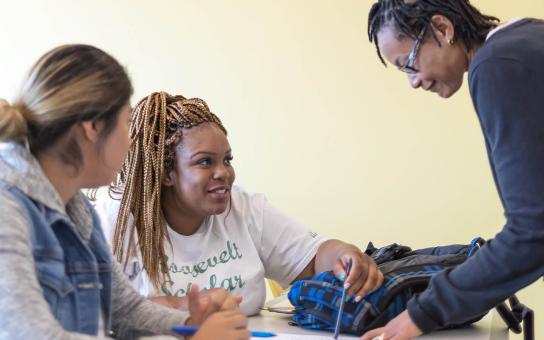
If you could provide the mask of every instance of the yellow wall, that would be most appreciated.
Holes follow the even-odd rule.
[[[160,89],[205,99],[229,128],[239,183],[249,190],[265,192],[275,204],[324,235],[351,241],[363,247],[370,239],[377,245],[398,242],[417,247],[468,241],[475,236],[492,237],[502,226],[504,219],[488,166],[483,140],[466,86],[454,97],[447,101],[430,94],[411,90],[402,74],[380,64],[366,36],[366,16],[372,0],[276,0],[272,1],[234,0],[74,1],[70,0],[40,1],[2,1],[0,27],[0,96],[11,98],[22,75],[36,58],[53,46],[71,41],[95,44],[110,52],[127,66],[135,84],[135,100],[151,91]],[[500,1],[492,0],[474,0],[483,11],[507,19],[518,16],[544,17],[544,2],[535,0]],[[544,325],[544,288],[540,282],[520,294],[537,312],[537,324]],[[537,333],[544,335],[542,325]]]

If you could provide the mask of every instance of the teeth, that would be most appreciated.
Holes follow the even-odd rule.
[[[226,189],[220,189],[216,190],[211,191],[214,193],[218,193],[222,194],[226,193]]]

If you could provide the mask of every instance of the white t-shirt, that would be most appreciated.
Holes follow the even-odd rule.
[[[136,257],[130,261],[125,270],[133,285],[143,296],[169,295],[185,296],[194,282],[202,289],[223,287],[234,295],[243,295],[241,310],[248,315],[256,314],[265,301],[266,289],[264,278],[272,278],[284,287],[288,286],[304,269],[316,255],[318,247],[325,240],[299,223],[290,218],[273,207],[262,194],[249,194],[238,187],[234,186],[231,195],[231,209],[219,215],[207,217],[195,234],[188,236],[180,235],[168,226],[168,232],[172,242],[172,250],[166,241],[165,247],[171,280],[162,283],[158,290],[154,288],[145,272],[141,272],[142,264],[140,258]],[[107,196],[97,202],[96,209],[100,217],[105,234],[111,244],[120,202]]]

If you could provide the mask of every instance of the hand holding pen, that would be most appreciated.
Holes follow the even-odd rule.
[[[355,302],[359,302],[365,295],[378,289],[382,284],[384,279],[382,274],[373,260],[359,249],[351,244],[349,248],[345,246],[335,265],[334,270],[335,276],[344,282],[344,288],[347,289],[346,295],[350,298],[353,298]],[[351,269],[348,274],[346,270],[348,263],[351,263]]]

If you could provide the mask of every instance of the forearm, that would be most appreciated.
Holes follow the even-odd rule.
[[[410,316],[422,331],[427,332],[449,325],[461,323],[492,308],[508,297],[537,279],[544,274],[544,249],[541,245],[544,241],[544,227],[541,231],[535,230],[531,233],[511,230],[513,226],[507,225],[507,227],[463,265],[453,270],[439,274],[432,280],[427,290],[418,297],[411,300],[408,305]],[[520,236],[524,234],[532,236]]]
[[[113,271],[112,312],[113,329],[119,335],[140,333],[145,334],[150,332],[154,334],[171,334],[170,329],[176,325],[184,324],[190,314],[174,309],[165,307],[147,300],[136,292],[120,269],[116,262]]]
[[[182,297],[168,296],[156,296],[152,297],[149,297],[148,300],[156,304],[157,304],[170,308],[182,310],[188,310],[188,300],[186,296]]]
[[[326,271],[333,270],[336,263],[341,256],[343,254],[354,251],[356,252],[360,252],[360,249],[355,246],[351,244],[346,243],[339,240],[332,239],[324,242],[319,247],[315,257],[314,268],[314,273],[320,273]]]

